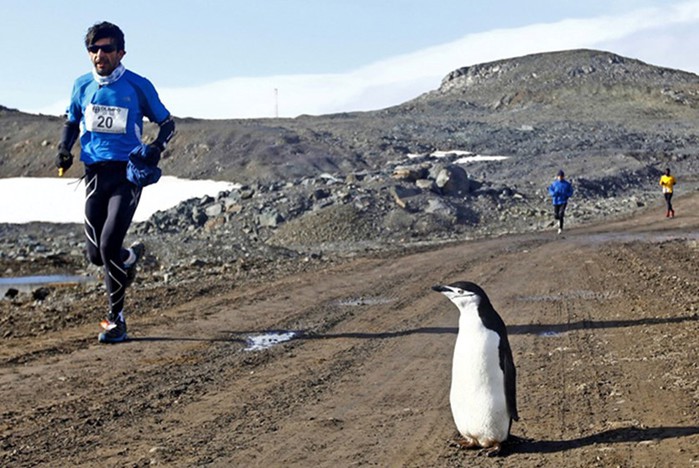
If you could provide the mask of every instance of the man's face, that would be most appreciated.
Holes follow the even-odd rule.
[[[88,48],[88,53],[91,61],[97,73],[101,76],[109,76],[119,64],[126,52],[122,50],[117,50],[111,38],[104,38],[96,41],[90,46]]]

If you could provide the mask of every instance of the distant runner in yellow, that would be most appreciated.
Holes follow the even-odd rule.
[[[659,184],[662,188],[667,207],[666,217],[674,217],[675,213],[671,201],[673,193],[673,188],[676,183],[675,177],[671,175],[669,167],[667,168],[664,175],[662,175],[660,179]]]

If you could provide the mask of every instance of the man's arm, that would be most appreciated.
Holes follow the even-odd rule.
[[[163,122],[159,123],[159,130],[158,134],[156,138],[152,144],[158,147],[162,152],[166,147],[168,142],[171,140],[175,133],[175,124],[174,120],[172,116],[168,116]]]
[[[64,172],[72,166],[73,157],[70,151],[79,135],[79,124],[68,120],[67,119],[62,130],[60,141],[58,145],[58,153],[55,158],[55,164],[59,171],[59,176],[62,176]]]
[[[61,149],[63,148],[69,152],[72,148],[79,135],[79,123],[73,122],[66,120],[63,127],[60,140],[58,147]]]
[[[161,154],[165,149],[168,143],[174,135],[175,131],[175,123],[171,116],[168,116],[165,120],[159,123],[159,131],[155,140],[149,144],[140,146],[135,154],[139,155],[142,160],[148,165],[155,166],[160,162]]]

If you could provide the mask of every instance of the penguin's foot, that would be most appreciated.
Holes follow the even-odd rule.
[[[460,434],[456,434],[453,439],[454,443],[461,449],[465,449],[478,450],[477,455],[479,456],[484,455],[490,457],[498,455],[502,449],[502,442],[495,440],[484,440],[480,441],[476,438]]]
[[[470,449],[476,449],[482,447],[475,438],[459,435],[454,438],[455,443],[461,448]]]
[[[499,454],[502,448],[502,446],[500,442],[493,442],[490,446],[485,445],[483,449],[481,453],[482,453],[489,457],[495,456]]]

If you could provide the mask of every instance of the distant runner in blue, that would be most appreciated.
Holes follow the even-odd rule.
[[[573,194],[573,188],[571,183],[565,179],[565,174],[563,170],[559,170],[556,179],[548,188],[548,192],[552,199],[554,210],[554,216],[557,221],[558,219],[558,234],[562,233],[564,225],[564,216],[568,200]]]
[[[103,266],[109,305],[107,317],[102,323],[103,331],[97,336],[101,343],[116,343],[128,339],[124,311],[125,291],[135,277],[137,263],[144,255],[145,247],[141,242],[124,249],[123,243],[139,202],[143,187],[158,180],[161,170],[157,167],[161,154],[174,134],[175,124],[169,112],[161,102],[151,82],[125,68],[121,61],[126,53],[124,35],[118,26],[108,22],[101,22],[89,28],[85,37],[85,45],[94,70],[75,81],[55,161],[60,176],[71,167],[73,160],[71,150],[76,141],[80,141],[80,158],[85,167],[86,200],[84,224],[88,259],[92,264]],[[143,117],[158,124],[160,130],[155,140],[149,144],[142,143]]]

